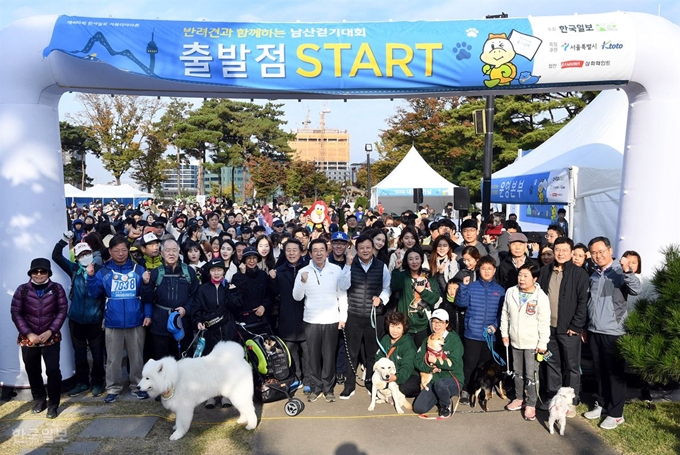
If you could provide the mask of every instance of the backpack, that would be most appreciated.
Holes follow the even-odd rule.
[[[165,268],[166,267],[162,266],[157,269],[158,270],[158,274],[156,279],[155,286],[158,287],[161,283],[165,275]],[[191,277],[188,268],[188,266],[184,263],[182,261],[181,265],[182,273],[188,283],[191,283]]]

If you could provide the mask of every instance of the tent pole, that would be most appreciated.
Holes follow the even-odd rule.
[[[574,239],[575,225],[576,221],[574,217],[575,206],[577,195],[577,190],[578,166],[569,166],[569,179],[570,189],[569,200],[566,211],[567,211],[566,215],[568,223],[568,232],[567,234],[569,238]]]
[[[490,214],[491,204],[491,186],[492,172],[493,150],[494,117],[495,105],[495,95],[486,96],[485,116],[486,116],[483,169],[483,182],[482,193],[483,197],[482,206],[482,219],[485,224]],[[485,228],[484,223],[482,227]]]

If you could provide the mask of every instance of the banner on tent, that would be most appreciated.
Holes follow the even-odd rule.
[[[491,201],[498,203],[521,204],[565,204],[569,202],[570,193],[569,170],[564,169],[555,171],[524,175],[512,177],[491,179]]]
[[[406,196],[411,197],[413,194],[413,188],[377,188],[377,196]],[[452,196],[451,189],[445,188],[423,188],[423,196]]]
[[[534,85],[567,85],[576,81],[622,83],[628,80],[632,72],[630,56],[634,50],[634,34],[626,33],[631,27],[624,14],[612,13],[590,21],[587,16],[515,19],[422,22],[356,23],[230,23],[139,20],[59,16],[49,46],[43,51],[45,57],[55,50],[81,59],[106,63],[126,72],[167,80],[268,90],[346,94],[367,94],[483,89],[498,87],[519,88]]]

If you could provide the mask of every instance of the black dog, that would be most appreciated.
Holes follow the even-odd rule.
[[[497,395],[503,399],[507,399],[503,382],[506,378],[506,374],[500,365],[496,363],[493,359],[490,359],[481,366],[476,369],[473,373],[470,388],[472,392],[470,398],[470,405],[473,409],[478,401],[481,407],[486,413],[488,402],[492,397],[494,389]]]

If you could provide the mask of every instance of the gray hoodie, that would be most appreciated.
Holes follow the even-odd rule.
[[[625,334],[624,324],[628,315],[627,306],[628,295],[637,295],[641,289],[640,279],[633,273],[624,273],[619,262],[615,260],[606,270],[595,270],[590,277],[590,298],[588,302],[588,330],[592,332],[609,335],[621,336]]]

